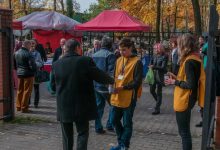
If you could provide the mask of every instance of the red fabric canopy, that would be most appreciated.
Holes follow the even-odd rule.
[[[22,30],[23,29],[22,22],[20,21],[13,21],[12,26],[13,29],[16,30]]]
[[[45,47],[47,42],[49,42],[51,46],[53,52],[56,51],[54,50],[60,46],[60,40],[61,38],[65,38],[67,40],[71,38],[73,38],[77,40],[81,43],[82,38],[80,37],[78,37],[68,33],[68,32],[56,30],[47,31],[45,30],[33,30],[33,37],[37,39],[39,43],[43,45],[45,49]]]
[[[75,26],[75,30],[88,31],[150,31],[151,27],[147,25],[146,25],[135,18],[129,15],[128,14],[127,12],[119,10],[105,10],[96,17],[93,19],[83,24],[77,25]]]

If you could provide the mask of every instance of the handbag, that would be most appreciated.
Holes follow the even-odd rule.
[[[38,70],[35,75],[35,81],[36,83],[47,82],[50,80],[49,73],[46,71],[42,70]]]

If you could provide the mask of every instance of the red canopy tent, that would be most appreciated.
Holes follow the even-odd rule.
[[[151,29],[151,27],[147,25],[146,25],[135,18],[131,16],[126,12],[121,10],[105,10],[96,17],[93,19],[83,24],[77,25],[76,25],[74,29],[76,30],[85,31],[126,31],[124,32],[131,31],[150,31]]]
[[[68,17],[56,12],[50,11],[42,11],[40,12],[34,12],[26,16],[20,18],[13,21],[13,29],[16,30],[20,30],[31,29],[33,32],[33,37],[37,39],[40,43],[44,45],[44,47],[47,42],[50,42],[52,50],[54,51],[58,46],[59,48],[59,42],[61,38],[65,38],[68,39],[72,38],[76,39],[81,42],[82,36],[82,34],[74,31],[74,26],[80,23]]]
[[[13,22],[12,26],[14,30],[22,30],[23,29],[22,25],[22,21],[15,21],[17,20],[13,21]]]

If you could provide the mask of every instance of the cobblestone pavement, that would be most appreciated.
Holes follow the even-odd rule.
[[[16,116],[36,118],[40,118],[47,121],[39,123],[27,123],[23,124],[1,123],[0,126],[0,150],[62,150],[62,145],[60,125],[56,120],[56,108],[55,97],[46,92],[45,85],[41,85],[41,98],[38,110],[32,107],[31,106],[31,110],[33,110],[33,114],[22,114],[16,111]],[[172,108],[172,93],[173,89],[169,87],[164,88],[163,93],[163,102],[161,110],[161,114],[157,116],[152,116],[151,113],[155,104],[155,103],[152,97],[149,93],[149,86],[144,86],[142,98],[138,101],[133,120],[134,124],[134,130],[133,135],[131,141],[131,145],[130,150],[181,150],[181,141],[178,135],[177,131],[177,127],[175,119],[175,115]],[[94,120],[90,124],[90,135],[89,139],[88,150],[108,150],[111,146],[116,144],[116,137],[114,133],[108,132],[104,135],[97,135],[94,131]],[[199,122],[201,118],[198,112],[199,108],[195,107],[192,113],[191,124],[191,129],[193,140],[193,150],[199,150],[201,143],[201,128],[195,128],[195,124]],[[104,117],[103,122],[105,126],[107,116],[108,108],[107,106]]]

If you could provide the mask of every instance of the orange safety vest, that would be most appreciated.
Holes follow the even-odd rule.
[[[201,70],[199,79],[198,92],[198,105],[203,108],[204,107],[205,89],[205,83],[206,77],[202,61],[198,56],[192,54],[187,57],[181,65],[179,69],[178,75],[177,76],[177,80],[182,81],[186,81],[185,65],[186,61],[192,59],[200,62],[201,66]],[[192,92],[193,91],[189,89],[185,89],[178,87],[180,86],[176,86],[174,90],[174,110],[178,112],[182,112],[186,110],[188,107],[189,102],[189,98]]]
[[[120,87],[132,81],[133,79],[134,70],[138,60],[140,59],[137,57],[126,58],[124,57],[119,57],[116,63],[115,76],[115,87]],[[134,90],[123,90],[116,94],[112,94],[111,97],[111,105],[122,108],[126,108],[129,107],[131,102]],[[124,66],[123,75],[123,79],[119,79],[120,74],[121,76],[123,66]]]

